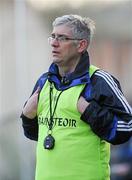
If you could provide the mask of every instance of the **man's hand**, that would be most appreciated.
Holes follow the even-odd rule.
[[[23,112],[24,116],[25,116],[30,119],[36,118],[35,117],[37,113],[38,98],[39,93],[40,91],[40,87],[37,88],[37,89],[33,94],[28,100],[26,104],[23,109]]]
[[[83,112],[84,112],[86,108],[89,104],[84,98],[85,97],[81,96],[80,97],[77,104],[77,108],[80,113],[83,114]]]

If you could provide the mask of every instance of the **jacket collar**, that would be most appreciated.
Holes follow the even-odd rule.
[[[66,89],[73,86],[80,84],[84,84],[88,83],[90,79],[88,71],[89,67],[89,55],[87,51],[81,56],[80,60],[75,69],[75,71],[62,78],[60,77],[58,67],[55,63],[52,63],[49,69],[49,80],[50,82],[54,82],[55,85],[57,89]]]

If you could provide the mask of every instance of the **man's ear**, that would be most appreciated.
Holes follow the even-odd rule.
[[[78,52],[81,53],[85,51],[86,50],[87,50],[89,44],[87,40],[83,39],[84,40],[80,40],[78,44]]]

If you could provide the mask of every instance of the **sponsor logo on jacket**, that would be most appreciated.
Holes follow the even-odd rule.
[[[53,127],[56,126],[71,127],[75,128],[77,125],[77,121],[75,119],[71,119],[59,117],[55,118],[53,118],[52,124],[53,122]],[[49,127],[50,119],[47,117],[39,116],[38,119],[38,124],[41,125],[45,125]]]

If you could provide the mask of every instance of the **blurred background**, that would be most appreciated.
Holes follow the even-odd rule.
[[[89,17],[95,21],[96,25],[96,31],[89,51],[91,59],[91,63],[112,73],[120,82],[124,93],[129,103],[132,105],[132,82],[131,84],[132,73],[132,0],[52,0],[0,0],[0,180],[34,180],[35,168],[35,159],[36,143],[25,138],[22,130],[20,116],[23,104],[29,96],[38,77],[45,71],[47,71],[51,62],[50,57],[50,48],[48,44],[47,39],[52,30],[52,21],[58,16],[66,14],[80,14],[78,15]],[[129,142],[122,145],[115,146],[111,146],[112,151],[111,156],[111,180],[132,180],[132,139]]]

